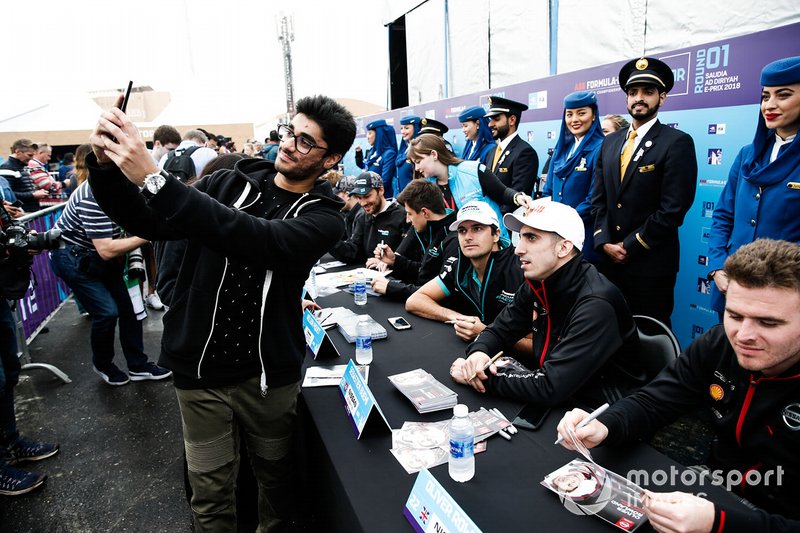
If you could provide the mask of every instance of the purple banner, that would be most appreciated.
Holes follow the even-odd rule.
[[[26,339],[30,340],[31,336],[60,305],[70,294],[70,290],[66,284],[52,272],[48,255],[46,250],[34,257],[33,266],[32,286],[28,291],[23,299],[18,302],[18,308],[23,325],[23,329]],[[28,228],[43,233],[52,228],[63,210],[63,207],[47,213],[27,222]]]

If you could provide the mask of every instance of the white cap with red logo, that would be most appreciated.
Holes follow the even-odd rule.
[[[506,227],[510,230],[518,233],[523,225],[543,231],[556,233],[572,243],[578,250],[582,250],[585,236],[585,229],[582,219],[575,209],[568,205],[553,201],[549,198],[542,198],[534,201],[531,208],[521,213],[509,213],[504,216],[503,221]]]

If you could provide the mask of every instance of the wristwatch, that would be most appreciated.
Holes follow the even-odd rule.
[[[157,194],[166,182],[166,177],[159,171],[154,173],[148,174],[145,178],[142,193],[149,198]]]

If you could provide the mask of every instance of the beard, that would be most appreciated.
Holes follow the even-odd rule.
[[[303,162],[297,160],[298,153],[293,154],[285,154],[292,159],[294,164],[283,162],[280,157],[276,158],[275,165],[275,169],[285,177],[289,182],[300,182],[307,181],[310,177],[316,178],[322,175],[326,170],[321,160],[316,162]]]
[[[646,104],[642,102],[637,102],[628,109],[629,113],[632,117],[640,122],[646,122],[657,114],[660,106],[657,102],[654,107],[650,107]],[[632,108],[639,104],[646,106],[646,109],[643,111],[634,112]]]
[[[492,132],[494,140],[501,140],[508,136],[509,132],[509,127],[508,123],[501,126],[498,125]]]

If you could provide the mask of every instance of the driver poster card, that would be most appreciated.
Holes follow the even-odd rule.
[[[589,452],[570,430],[569,437],[585,459],[576,459],[547,475],[540,484],[557,494],[565,508],[574,514],[595,515],[624,531],[634,531],[648,520],[644,512],[642,499],[643,489],[625,478],[595,463]]]
[[[546,476],[541,484],[558,495],[566,509],[575,514],[595,515],[625,531],[634,531],[648,520],[643,511],[641,496],[642,489],[616,473],[603,469],[594,463],[576,459]]]

